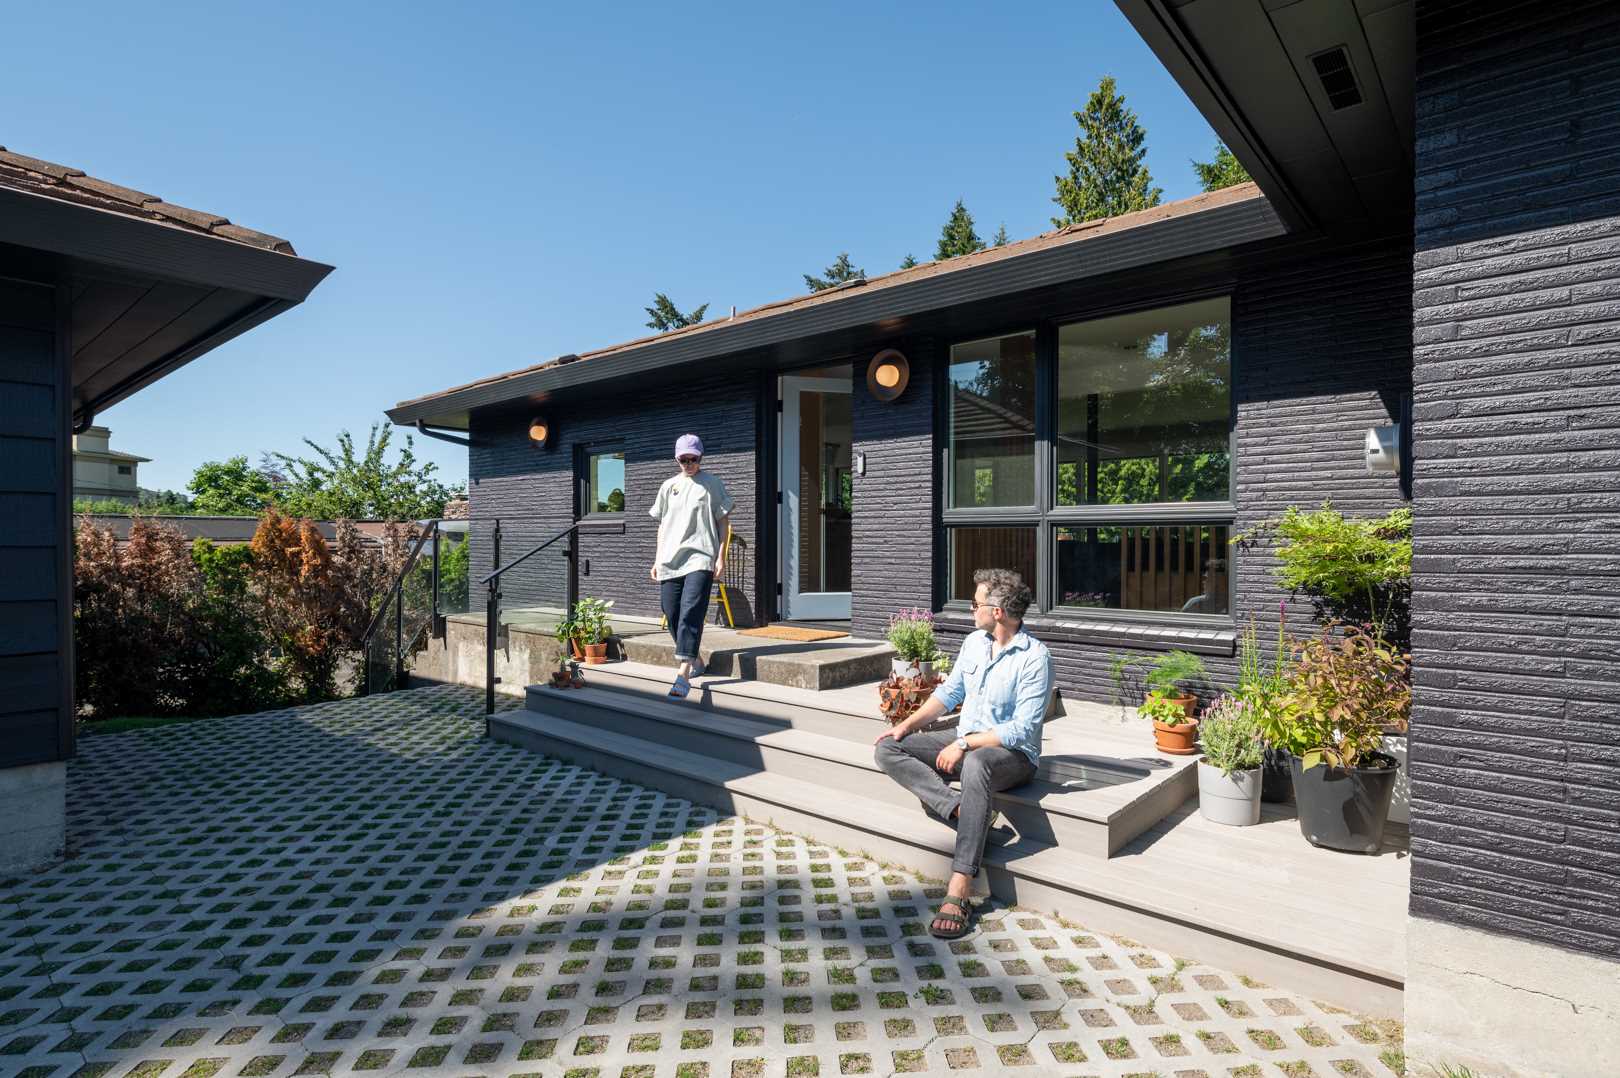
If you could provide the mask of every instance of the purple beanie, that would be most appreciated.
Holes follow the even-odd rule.
[[[679,437],[676,443],[675,452],[676,459],[687,455],[702,457],[704,453],[703,445],[701,440],[696,434],[686,434]]]

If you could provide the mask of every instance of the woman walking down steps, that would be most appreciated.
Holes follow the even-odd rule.
[[[724,560],[731,533],[730,516],[734,501],[719,478],[701,470],[703,443],[697,434],[684,434],[676,442],[675,457],[681,471],[663,483],[649,512],[659,522],[656,556],[649,576],[661,585],[661,607],[674,642],[678,671],[668,694],[673,699],[685,699],[690,691],[690,679],[702,673],[701,638],[714,579],[724,571]]]

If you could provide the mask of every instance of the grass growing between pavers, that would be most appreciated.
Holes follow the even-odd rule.
[[[74,859],[0,891],[0,1071],[48,1077],[162,1071],[164,1078],[395,1071],[701,1078],[731,1074],[1036,1073],[1117,1059],[1113,1073],[1164,1073],[1197,1065],[1215,1077],[1269,1060],[1285,1075],[1388,1075],[1399,1030],[1030,911],[988,909],[972,936],[946,945],[925,931],[941,884],[855,854],[483,739],[480,694],[440,688],[193,724],[181,738],[132,733],[87,739],[69,772]]]

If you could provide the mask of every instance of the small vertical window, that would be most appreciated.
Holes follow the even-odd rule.
[[[622,450],[592,450],[587,455],[586,513],[623,513],[625,508],[626,486],[625,458]]]

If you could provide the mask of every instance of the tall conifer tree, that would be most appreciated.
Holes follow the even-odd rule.
[[[645,325],[663,332],[696,324],[703,321],[708,304],[701,305],[689,313],[682,313],[664,293],[656,293],[654,305],[644,309],[651,319]]]
[[[1214,160],[1207,163],[1192,161],[1193,166],[1199,178],[1203,191],[1209,192],[1250,181],[1251,177],[1243,166],[1223,142],[1217,142]]]
[[[1069,167],[1069,175],[1055,177],[1057,192],[1053,199],[1064,212],[1051,220],[1059,228],[1080,222],[1127,213],[1158,205],[1163,190],[1152,185],[1152,177],[1144,163],[1146,134],[1133,111],[1126,107],[1124,96],[1117,93],[1114,77],[1105,75],[1083,110],[1073,114],[1080,128],[1074,151],[1065,154]]]
[[[976,233],[972,216],[965,208],[964,202],[959,198],[942,230],[934,259],[941,261],[950,258],[973,253],[985,249],[985,244]]]
[[[811,275],[803,275],[806,285],[811,292],[818,292],[855,279],[865,279],[865,270],[854,266],[847,252],[840,252],[834,263],[825,269],[823,277],[815,277]]]

